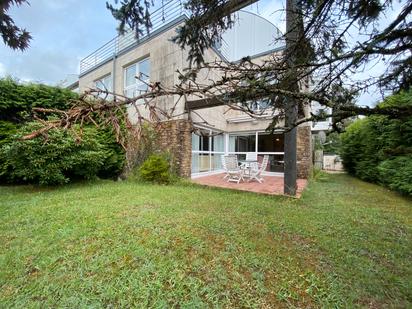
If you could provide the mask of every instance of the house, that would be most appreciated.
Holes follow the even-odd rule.
[[[265,131],[271,121],[271,113],[263,101],[251,103],[251,108],[263,111],[258,120],[238,111],[230,110],[224,106],[217,106],[198,110],[190,116],[196,123],[206,119],[206,124],[196,126],[195,133],[186,115],[177,119],[165,122],[160,137],[161,143],[171,151],[175,157],[178,171],[182,176],[195,177],[221,171],[221,154],[236,154],[240,159],[245,157],[247,152],[255,152],[258,156],[269,155],[268,174],[282,175],[284,158],[284,134],[280,130],[274,134],[269,134]],[[90,87],[100,87],[132,97],[148,88],[146,84],[134,76],[144,76],[147,81],[159,81],[168,87],[179,83],[177,71],[188,67],[187,52],[169,40],[175,35],[175,29],[186,20],[185,10],[179,0],[171,0],[152,14],[153,27],[150,34],[136,39],[133,32],[114,38],[80,61],[79,91],[83,92]],[[211,61],[216,59],[226,61],[236,61],[247,55],[257,61],[281,51],[285,45],[281,42],[274,46],[273,39],[281,37],[281,32],[267,20],[255,14],[239,10],[237,24],[222,36],[222,40],[205,52],[205,59]],[[303,124],[298,129],[298,178],[307,178],[312,165],[311,132],[311,124]],[[175,98],[160,98],[158,103],[166,108],[175,105]],[[134,109],[128,109],[129,119],[135,123],[137,115]],[[185,112],[185,103],[180,101],[176,108],[178,114]],[[217,78],[211,71],[204,79]]]

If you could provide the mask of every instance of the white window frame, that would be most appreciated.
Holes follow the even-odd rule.
[[[140,75],[140,64],[145,61],[149,61],[149,66],[151,67],[150,61],[150,57],[147,57],[124,67],[123,72],[124,70],[123,77],[124,75],[123,82],[123,91],[124,95],[126,95],[128,90],[132,90],[133,92],[133,97],[137,96],[138,94],[136,93],[139,86],[145,85],[149,84],[150,80],[150,73],[149,71],[149,76],[140,76],[140,79],[139,79],[135,77]],[[134,78],[135,82],[132,84],[128,86],[126,85],[127,79],[127,70],[134,66],[135,68],[135,73]]]
[[[242,154],[240,155],[245,155],[249,152],[241,152],[231,151],[229,150],[230,136],[256,135],[255,136],[255,151],[251,153],[255,153],[257,156],[272,155],[283,155],[284,158],[284,152],[259,152],[258,149],[258,143],[259,133],[262,134],[262,133],[267,134],[267,132],[266,131],[258,130],[260,131],[244,132],[232,132],[228,133],[227,144],[228,142],[227,149],[227,154],[233,154],[237,155]],[[282,175],[285,173],[271,172],[265,171],[264,174],[269,175]],[[277,131],[279,132],[274,132],[274,134],[280,134],[285,133],[282,131]]]
[[[212,154],[217,155],[228,155],[233,154],[238,155],[240,154],[245,156],[248,152],[238,152],[229,150],[230,136],[251,135],[255,135],[255,150],[251,153],[255,153],[259,156],[268,155],[282,155],[284,158],[284,152],[258,152],[258,142],[259,134],[267,134],[267,132],[263,130],[257,130],[259,131],[235,132],[230,132],[222,133],[224,136],[224,151],[212,151],[192,150],[192,154],[202,154],[209,155],[209,170],[201,172],[193,172],[193,169],[191,174],[193,178],[200,177],[206,175],[221,173],[223,169],[212,170]],[[285,173],[273,172],[265,171],[264,174],[274,176],[281,176]],[[216,133],[218,131],[210,129],[206,129],[206,131],[209,131],[209,134]],[[284,131],[277,131],[273,134],[284,134]],[[209,145],[211,145],[211,138],[209,135]],[[204,130],[201,126],[200,128]]]
[[[196,172],[195,173],[191,172],[192,176],[192,177],[196,177],[198,175],[203,175],[210,174],[219,173],[223,170],[221,169],[222,168],[213,170],[212,167],[212,162],[215,154],[216,155],[223,155],[225,154],[226,146],[225,147],[226,143],[225,133],[210,129],[204,129],[202,128],[203,131],[208,131],[209,136],[201,136],[203,137],[201,138],[208,138],[209,142],[209,150],[193,150],[192,148],[192,156],[193,154],[204,155],[208,155],[209,157],[209,169],[208,171]],[[212,140],[214,136],[210,136],[211,135],[220,133],[222,135],[223,139],[223,151],[217,151],[211,150]]]
[[[113,91],[113,84],[112,75],[113,74],[109,73],[95,80],[94,81],[94,86],[98,89],[110,91]],[[111,87],[107,87],[106,83],[103,81],[108,78],[110,79],[110,83]],[[98,81],[99,82],[105,86],[105,89],[103,89],[97,85]]]

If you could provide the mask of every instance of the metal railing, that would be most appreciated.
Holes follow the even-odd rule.
[[[120,35],[114,38],[80,61],[80,75],[81,75],[89,71],[103,63],[111,59],[118,54],[130,47],[144,40],[156,31],[158,30],[182,16],[189,16],[183,5],[181,0],[170,0],[161,7],[151,12],[151,18],[152,26],[149,32],[137,38],[134,31],[130,31],[123,35]]]

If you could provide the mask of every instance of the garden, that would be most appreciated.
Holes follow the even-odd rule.
[[[20,186],[0,187],[0,303],[6,308],[57,307],[134,307],[163,308],[167,307],[196,308],[214,307],[235,308],[257,307],[262,308],[349,308],[358,307],[381,308],[406,308],[412,305],[412,289],[411,242],[412,222],[411,201],[378,185],[367,183],[344,174],[320,175],[310,183],[300,199],[268,196],[222,189],[211,189],[187,183],[169,185],[147,184],[130,180],[118,182],[99,180],[56,187]]]
[[[402,308],[412,306],[411,232],[412,228],[410,164],[411,118],[394,119],[386,116],[373,116],[353,122],[340,137],[339,149],[349,174],[325,174],[317,170],[300,199],[202,187],[174,176],[168,153],[157,153],[153,135],[134,159],[139,163],[126,180],[122,173],[126,166],[124,150],[116,140],[116,135],[101,123],[86,123],[68,130],[53,129],[36,139],[26,139],[32,132],[41,129],[43,118],[32,111],[35,106],[50,109],[66,109],[78,95],[65,89],[33,84],[23,85],[11,79],[2,79],[0,83],[0,91],[6,95],[0,101],[0,221],[0,304],[6,308],[37,307],[163,307],[197,308],[212,307],[237,308],[250,307],[283,308],[339,308],[343,307]],[[409,104],[410,93],[403,93],[386,100],[383,104]],[[146,127],[149,136],[155,134]]]

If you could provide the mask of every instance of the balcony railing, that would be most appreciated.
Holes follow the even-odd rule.
[[[134,31],[130,31],[123,35],[120,35],[111,40],[89,55],[80,61],[80,75],[84,74],[103,63],[111,59],[118,54],[146,39],[151,35],[179,18],[179,17],[188,16],[187,12],[184,8],[182,2],[179,0],[170,0],[161,7],[151,12],[151,18],[152,26],[149,33],[141,36],[137,39]]]

